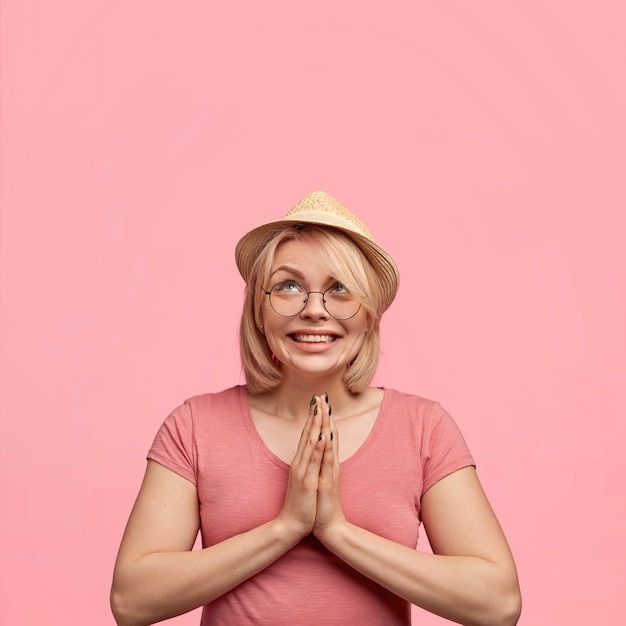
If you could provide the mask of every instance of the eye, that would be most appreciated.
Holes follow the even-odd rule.
[[[288,280],[277,283],[273,288],[272,291],[276,292],[293,293],[301,293],[303,290],[301,286],[295,281],[291,280]]]
[[[335,293],[348,294],[349,292],[348,291],[342,283],[338,282],[336,282],[330,287],[328,291]]]

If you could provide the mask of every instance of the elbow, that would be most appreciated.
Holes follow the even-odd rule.
[[[522,600],[520,591],[517,589],[510,599],[507,609],[506,621],[502,623],[513,625],[514,626],[517,624],[521,614],[522,608]]]
[[[518,589],[505,595],[501,595],[497,602],[491,607],[490,618],[485,622],[485,626],[515,626],[518,622],[521,612],[522,606],[521,595]]]
[[[110,596],[110,605],[115,621],[118,626],[132,626],[132,622],[129,615],[123,595],[118,591],[112,588]]]
[[[110,596],[110,605],[115,621],[118,626],[147,626],[150,622],[143,619],[137,614],[136,607],[133,605],[132,600],[127,593],[113,587]]]
[[[475,626],[516,626],[520,617],[522,609],[522,599],[518,576],[515,570],[512,569],[500,576],[491,580],[491,584],[485,589],[487,602],[484,606],[485,611],[483,620],[477,622]]]
[[[485,590],[485,594],[480,602],[474,605],[473,609],[457,620],[465,626],[516,626],[520,617],[522,606],[522,601],[519,586],[510,584],[505,588],[495,585],[489,591]]]

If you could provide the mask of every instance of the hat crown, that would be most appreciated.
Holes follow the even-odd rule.
[[[238,268],[244,280],[248,282],[259,252],[270,240],[284,229],[305,224],[312,224],[337,229],[350,238],[363,252],[379,276],[382,306],[381,312],[387,309],[395,297],[399,283],[399,274],[396,264],[386,251],[375,241],[371,232],[363,222],[326,192],[316,190],[310,192],[282,218],[261,224],[244,235],[239,241],[235,250],[235,257]]]
[[[328,193],[320,190],[315,190],[310,192],[282,218],[286,220],[295,221],[301,220],[305,222],[326,222],[330,225],[350,230],[373,241],[373,235],[366,225],[339,202]]]

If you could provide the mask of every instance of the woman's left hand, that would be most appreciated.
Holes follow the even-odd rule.
[[[340,467],[338,451],[339,439],[337,428],[331,416],[330,404],[322,398],[322,435],[325,439],[324,453],[321,465],[318,490],[316,518],[313,530],[313,534],[323,542],[324,537],[332,533],[333,529],[344,523],[345,519],[341,505],[340,494]]]

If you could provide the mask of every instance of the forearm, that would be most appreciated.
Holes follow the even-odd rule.
[[[487,625],[507,626],[515,624],[519,615],[520,600],[516,574],[506,566],[469,556],[442,556],[420,552],[386,539],[348,523],[344,523],[333,534],[322,539],[327,548],[353,568],[387,589],[426,610],[456,622],[470,626]]]
[[[228,539],[207,549],[183,552],[164,552],[147,554],[131,562],[127,562],[117,566],[111,594],[111,604],[118,626],[145,626],[190,611],[215,599],[264,569],[293,547],[299,540],[296,534],[287,532],[285,525],[276,519],[254,529]]]

